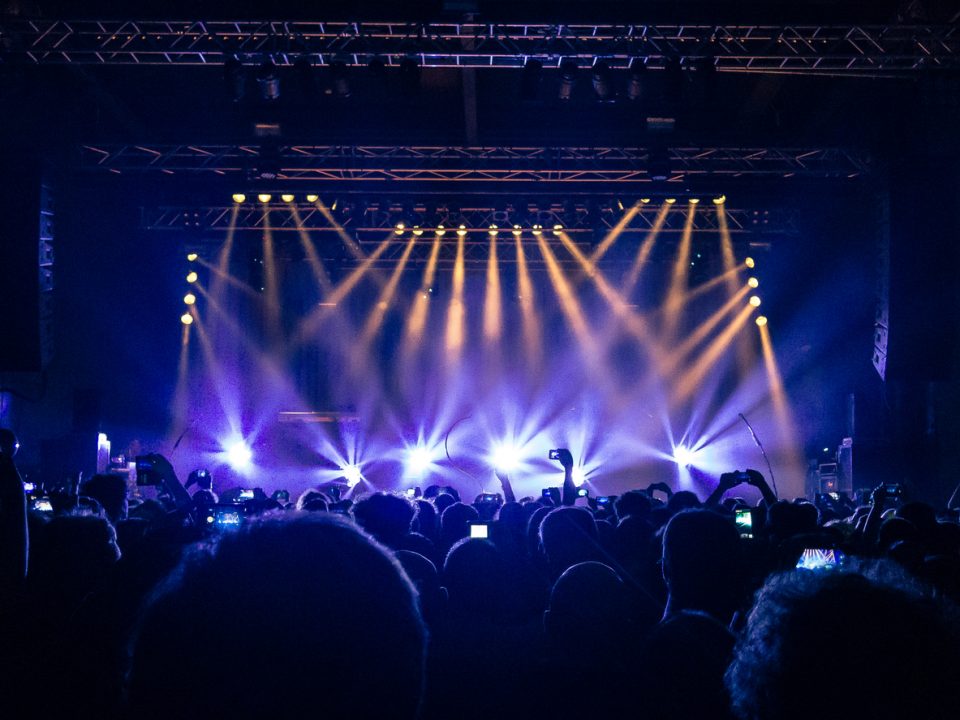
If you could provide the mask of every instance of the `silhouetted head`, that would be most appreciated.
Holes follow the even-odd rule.
[[[673,514],[689,509],[701,507],[700,501],[696,494],[691,491],[681,490],[671,495],[667,503],[667,509]]]
[[[565,570],[575,564],[604,558],[599,546],[599,538],[596,523],[589,511],[581,508],[563,507],[551,510],[544,518],[540,525],[540,534],[541,546],[553,575],[557,578]]]
[[[126,480],[119,475],[97,474],[82,484],[80,490],[81,494],[94,499],[99,502],[109,520],[114,524],[125,518],[127,514],[127,489]]]
[[[437,511],[440,516],[449,507],[457,502],[455,498],[451,495],[446,493],[439,493],[434,500],[434,505]]]
[[[68,602],[79,600],[103,581],[121,556],[114,528],[105,518],[88,515],[67,515],[52,518],[35,537],[31,537],[29,576],[31,583],[43,596]]]
[[[415,500],[416,510],[416,516],[414,522],[414,529],[432,541],[436,540],[439,530],[439,520],[437,512],[434,505],[428,501],[421,499]]]
[[[501,551],[489,540],[467,538],[459,541],[451,548],[444,563],[443,582],[447,590],[451,610],[456,614],[495,619],[501,616],[505,610],[505,567]]]
[[[784,501],[778,501],[769,508],[766,526],[766,533],[776,542],[780,542],[792,536],[814,533],[818,528],[819,513],[816,507],[811,503],[794,504]]]
[[[398,549],[404,537],[409,531],[416,511],[409,501],[396,495],[384,493],[375,493],[363,499],[353,506],[352,513],[358,524],[367,532],[380,542],[392,548]]]
[[[875,578],[851,572],[790,572],[770,577],[759,593],[726,679],[736,715],[745,720],[797,720],[815,718],[846,720],[857,716],[882,720],[913,717],[937,720],[956,717],[955,682],[960,673],[960,637],[955,617],[912,586],[906,575],[890,564],[878,567]],[[842,668],[843,683],[825,673],[825,668]]]
[[[380,546],[345,519],[325,514],[302,514],[294,517],[262,519],[225,535],[210,549],[195,552],[169,577],[146,608],[133,648],[130,694],[131,716],[151,719],[177,716],[246,718],[291,717],[321,714],[328,717],[412,718],[416,715],[422,687],[425,634],[413,587],[397,561]],[[319,686],[322,693],[294,691]]]
[[[478,521],[479,515],[474,507],[460,503],[453,503],[441,514],[441,545],[445,548],[449,548],[459,540],[468,536],[471,523]]]
[[[296,509],[310,511],[327,510],[329,505],[328,498],[325,494],[318,490],[310,488],[304,491],[298,498],[296,504]]]
[[[741,579],[740,566],[740,537],[732,520],[710,510],[686,510],[674,516],[667,525],[663,537],[663,574],[669,593],[667,614],[683,610],[698,610],[707,612],[723,622],[728,622],[738,602],[737,593]]]
[[[14,432],[7,428],[0,428],[0,454],[11,458],[15,456],[19,448],[19,443]]]
[[[419,596],[420,607],[424,617],[428,622],[436,618],[446,601],[446,592],[441,585],[439,573],[434,563],[422,554],[407,550],[400,550],[395,552],[395,556],[416,588]]]
[[[628,517],[636,516],[644,519],[648,517],[652,507],[652,504],[649,496],[646,492],[639,490],[631,490],[618,497],[615,502],[615,506],[617,517],[621,520]]]

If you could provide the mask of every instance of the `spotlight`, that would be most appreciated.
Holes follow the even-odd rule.
[[[695,459],[695,453],[691,450],[683,446],[676,446],[673,451],[673,459],[680,467],[688,467],[692,465]]]
[[[362,472],[360,466],[355,464],[349,464],[341,467],[342,474],[348,485],[351,488],[357,485],[363,478]]]
[[[722,194],[713,198],[712,202],[716,205],[720,205],[724,204],[726,200],[726,196]]]
[[[181,323],[185,325],[190,325],[193,323],[193,319],[192,315],[188,313],[183,313],[180,318]]]
[[[292,194],[281,194],[281,200],[286,203],[292,203],[294,199],[294,195]]]
[[[522,234],[522,229],[520,225],[515,224],[513,227],[513,234],[518,237]]]
[[[467,229],[465,225],[460,225],[457,230],[457,234],[460,238],[467,235]]]
[[[560,66],[561,78],[558,96],[561,101],[569,101],[572,96],[578,70],[578,66],[575,60],[568,58],[561,62]]]
[[[402,235],[406,225],[402,222],[398,222],[395,226],[394,233],[397,235]]]
[[[194,271],[192,271],[187,274],[186,279],[187,283],[195,283],[198,279],[198,274]]]
[[[575,485],[579,486],[583,484],[587,479],[587,475],[585,470],[581,465],[572,469],[572,479]]]
[[[748,286],[752,288],[756,288],[759,286],[759,282],[757,278],[753,277],[752,277],[748,279]]]
[[[641,198],[640,201],[643,204],[649,204],[651,201],[651,199],[649,198]]]
[[[553,226],[553,233],[554,235],[558,235],[564,230],[563,225],[558,223]]]
[[[236,203],[241,204],[245,202],[246,198],[245,194],[241,193],[234,193],[232,196],[233,201]]]
[[[592,81],[592,85],[597,98],[601,102],[609,102],[613,101],[613,94],[612,79],[609,64],[604,60],[600,60],[593,66]]]
[[[413,235],[418,237],[422,235],[424,231],[419,226],[415,226],[412,231]]]
[[[532,233],[537,236],[541,235],[542,233],[542,225],[538,224],[534,224],[532,227]]]
[[[198,254],[194,252],[190,253],[188,253],[187,258],[188,262],[193,262],[197,260],[198,256]]]
[[[666,198],[665,202],[670,205],[675,204],[676,200],[675,198]]]
[[[745,264],[747,268],[753,269],[755,266],[755,262],[753,258],[748,256],[745,260]]]
[[[697,198],[690,198],[689,201],[689,203],[695,205],[699,203],[701,201]]]
[[[494,446],[490,457],[493,464],[498,470],[507,471],[514,469],[520,464],[520,452],[518,448],[512,444],[504,442]]]
[[[268,203],[272,200],[272,195],[268,193],[261,193],[257,196],[260,203]]]
[[[761,304],[761,298],[755,295],[750,297],[749,304],[754,307],[759,307]]]
[[[408,450],[406,464],[408,472],[413,475],[422,475],[429,469],[433,462],[431,452],[425,446],[419,445]]]
[[[307,194],[306,197],[307,202],[314,203],[320,198],[317,194]]]
[[[226,456],[228,464],[236,470],[244,470],[251,464],[253,457],[252,449],[242,440],[238,440],[233,442],[225,448]]]
[[[760,327],[767,325],[768,320],[766,316],[760,315],[755,320],[756,324]]]
[[[438,225],[436,229],[436,234],[438,237],[442,237],[445,233],[446,231],[444,226],[442,225]]]
[[[647,70],[646,66],[640,58],[635,58],[630,68],[626,91],[627,98],[631,101],[637,101],[643,94],[644,87]]]
[[[194,305],[196,302],[196,296],[192,293],[188,293],[184,296],[183,300],[186,305]]]
[[[257,82],[260,87],[261,96],[266,101],[276,101],[280,95],[280,80],[278,75],[276,66],[271,58],[266,58],[257,70]]]
[[[488,234],[492,236],[496,236],[498,233],[498,226],[495,224],[491,224],[488,230]]]

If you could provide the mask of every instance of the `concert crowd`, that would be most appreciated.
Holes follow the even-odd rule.
[[[736,718],[744,720],[831,718],[956,718],[960,667],[960,492],[943,509],[912,500],[899,485],[880,485],[859,502],[843,492],[790,500],[778,498],[759,471],[734,469],[712,480],[713,493],[704,498],[661,482],[614,497],[594,496],[574,483],[572,454],[558,449],[556,480],[537,497],[516,497],[508,475],[499,474],[500,491],[469,497],[428,480],[408,494],[331,482],[296,497],[254,489],[220,490],[208,472],[193,473],[184,483],[159,454],[138,458],[138,480],[155,487],[156,500],[131,497],[126,476],[97,474],[70,488],[45,488],[26,481],[17,470],[15,435],[0,429],[0,668],[2,717],[183,718],[347,717],[437,720],[455,718]]]

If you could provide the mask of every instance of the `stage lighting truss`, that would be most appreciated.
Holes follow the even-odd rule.
[[[625,70],[640,58],[648,69],[661,70],[672,60],[685,70],[708,58],[719,72],[838,75],[868,77],[898,77],[929,69],[945,70],[960,67],[960,30],[956,24],[713,25],[683,24],[672,25],[437,22],[361,22],[227,20],[209,21],[136,20],[61,20],[14,16],[0,21],[6,55],[33,63],[220,66],[229,61],[255,66],[267,52],[276,66],[291,66],[306,53],[318,64],[366,67],[373,61],[395,68],[414,54],[422,67],[489,68],[521,68],[532,58],[547,68],[558,68],[572,57],[589,61],[600,57],[610,70]]]
[[[286,182],[319,183],[336,182],[339,188],[370,185],[451,182],[482,184],[498,183],[607,184],[646,186],[653,182],[653,175],[663,171],[667,183],[709,179],[724,180],[747,178],[852,179],[867,174],[871,168],[871,158],[866,152],[835,147],[673,147],[666,149],[665,168],[652,171],[650,147],[589,147],[347,146],[289,144],[271,150],[271,158],[278,164],[276,179]],[[166,145],[149,143],[134,145],[101,144],[80,146],[80,161],[82,169],[126,173],[150,173],[231,176],[247,179],[260,162],[260,145]],[[246,192],[246,201],[257,194]]]

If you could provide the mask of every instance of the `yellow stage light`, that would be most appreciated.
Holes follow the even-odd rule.
[[[192,252],[187,255],[187,259],[189,262],[193,262],[197,260],[198,256],[198,254],[194,252]]]
[[[651,200],[649,199],[651,198],[641,198],[640,201],[643,204],[649,204]]]
[[[720,205],[724,204],[726,200],[726,196],[722,194],[713,198],[712,202],[716,205]]]
[[[564,229],[562,224],[555,224],[553,227],[553,234],[555,235],[559,235],[563,230]]]
[[[491,224],[488,231],[489,235],[493,236],[497,235],[498,231],[498,226],[495,224]]]
[[[281,196],[281,200],[286,203],[291,203],[294,199],[294,195],[292,194],[282,194]]]
[[[766,326],[768,321],[766,316],[761,315],[757,317],[755,321],[758,326],[761,327]]]
[[[520,225],[515,224],[513,227],[513,231],[512,231],[515,236],[520,236],[522,233],[522,229]]]
[[[442,225],[438,225],[436,229],[436,235],[440,237],[444,235],[446,231],[444,226]]]
[[[747,268],[751,268],[751,269],[755,267],[755,262],[753,258],[748,256],[745,260],[745,264]]]
[[[269,203],[273,196],[267,193],[262,193],[257,196],[259,201],[262,203]]]
[[[188,313],[184,313],[180,318],[182,325],[189,325],[193,323],[193,316]]]
[[[761,297],[754,295],[749,300],[749,304],[754,307],[759,307],[761,304]]]
[[[418,226],[415,226],[412,231],[414,236],[420,236],[424,233],[423,229]]]
[[[405,228],[405,224],[401,222],[397,222],[395,226],[395,230],[394,231],[396,235],[402,235]]]
[[[316,203],[319,198],[320,197],[316,194],[307,194],[306,196],[306,200],[311,203]]]
[[[541,235],[542,233],[542,225],[538,224],[534,224],[532,227],[532,233],[537,236]]]
[[[243,203],[247,200],[245,194],[241,193],[234,193],[232,196],[233,201],[236,203]]]
[[[695,205],[699,203],[701,201],[697,198],[690,198],[689,203]]]
[[[759,286],[759,282],[757,278],[753,277],[752,277],[748,279],[748,283],[749,287],[753,288],[757,288]]]
[[[673,204],[677,201],[676,200],[675,198],[666,198],[665,202],[668,204],[672,205]]]
[[[194,271],[192,271],[187,274],[186,279],[187,283],[195,283],[198,279],[198,274]]]
[[[187,293],[183,298],[185,305],[194,305],[196,302],[196,296],[192,293]]]
[[[460,237],[467,235],[467,229],[465,225],[460,225],[457,231],[457,235]]]

